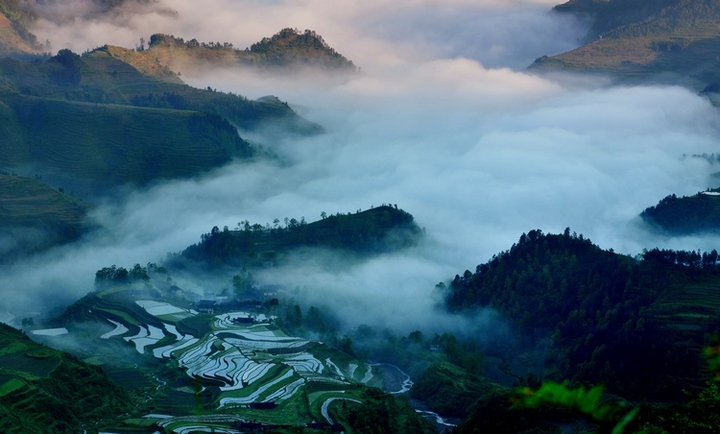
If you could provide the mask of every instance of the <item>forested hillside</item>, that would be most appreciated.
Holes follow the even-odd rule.
[[[720,230],[720,189],[713,189],[690,196],[677,197],[675,194],[667,196],[654,206],[646,208],[641,214],[643,220],[657,230],[676,235],[685,235],[694,233],[713,232]]]
[[[337,249],[358,253],[373,253],[389,251],[416,243],[421,231],[415,223],[412,215],[396,207],[385,205],[360,212],[326,216],[324,211],[322,220],[307,224],[304,217],[299,220],[285,218],[284,225],[277,218],[272,225],[251,224],[246,221],[240,222],[238,228],[231,230],[214,227],[211,232],[202,236],[201,242],[187,248],[182,254],[182,258],[211,265],[230,264],[262,265],[275,262],[292,249],[302,247],[320,247]]]
[[[720,271],[717,266],[717,255],[655,250],[647,251],[640,260],[599,248],[589,240],[569,232],[556,235],[534,230],[522,236],[511,249],[478,266],[474,274],[468,271],[454,279],[447,290],[447,308],[456,312],[469,312],[478,307],[487,306],[498,310],[520,333],[541,338],[545,332],[550,338],[542,374],[559,381],[566,380],[587,384],[605,384],[610,391],[632,399],[669,400],[681,398],[683,389],[702,386],[708,375],[700,354],[708,333],[715,331],[720,306],[715,301],[720,292]]]

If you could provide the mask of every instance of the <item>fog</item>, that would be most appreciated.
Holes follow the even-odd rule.
[[[322,213],[351,212],[390,202],[411,213],[425,232],[425,238],[414,248],[335,268],[327,266],[321,257],[299,258],[284,267],[256,274],[261,283],[297,288],[302,303],[331,306],[350,328],[365,323],[405,333],[417,329],[453,330],[466,325],[435,311],[438,296],[433,287],[509,248],[523,233],[536,228],[556,234],[568,227],[604,248],[631,255],[653,247],[711,250],[720,247],[717,237],[663,237],[645,230],[636,215],[669,194],[688,195],[715,186],[709,175],[718,169],[699,159],[681,158],[685,154],[720,152],[717,111],[705,99],[684,88],[668,86],[622,87],[603,80],[564,76],[545,78],[523,72],[535,57],[572,48],[584,32],[582,22],[548,15],[552,1],[346,1],[343,6],[312,0],[296,2],[211,0],[202,4],[183,0],[171,2],[176,14],[145,12],[94,22],[101,31],[78,37],[78,23],[42,21],[37,29],[68,38],[75,50],[117,40],[128,46],[141,37],[160,31],[199,40],[232,42],[244,47],[285,27],[315,29],[333,47],[361,67],[359,74],[339,80],[318,79],[316,74],[282,78],[254,75],[248,71],[220,70],[204,75],[185,70],[183,77],[189,84],[258,97],[272,93],[295,107],[303,116],[326,127],[326,134],[305,138],[279,139],[252,135],[281,156],[281,161],[237,162],[198,179],[161,184],[99,205],[91,217],[105,229],[74,245],[60,248],[4,271],[0,281],[6,308],[19,314],[55,303],[67,303],[91,290],[95,271],[105,266],[155,262],[194,243],[214,226],[234,228],[242,219],[263,224],[287,217],[316,221]]]

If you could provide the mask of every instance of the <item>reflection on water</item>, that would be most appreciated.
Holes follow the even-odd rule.
[[[413,384],[413,383],[409,375],[404,372],[399,368],[397,366],[385,363],[374,363],[369,365],[373,367],[373,370],[381,375],[383,379],[383,389],[386,393],[395,394],[401,394],[409,391]]]
[[[400,394],[408,392],[411,388],[413,383],[409,375],[396,366],[391,364],[383,363],[375,363],[371,365],[376,373],[382,376],[383,380],[383,389],[386,393],[395,394]],[[411,399],[410,404],[418,414],[435,425],[439,432],[443,432],[446,429],[455,427],[460,420],[456,419],[446,419],[431,411],[422,401]]]

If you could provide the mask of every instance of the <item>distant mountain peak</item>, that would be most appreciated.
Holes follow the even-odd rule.
[[[201,42],[194,38],[186,41],[182,38],[165,34],[153,34],[150,38],[147,51],[150,56],[174,70],[181,66],[235,66],[277,70],[304,67],[320,68],[335,71],[353,71],[357,69],[353,63],[328,45],[322,37],[312,30],[301,32],[297,29],[285,28],[269,38],[267,37],[243,50],[236,48],[230,42]]]
[[[39,54],[50,49],[38,42],[36,36],[27,29],[26,24],[32,20],[32,16],[19,6],[16,2],[0,0],[0,55],[21,54]]]
[[[273,57],[275,61],[281,64],[300,62],[340,68],[356,69],[354,64],[329,46],[322,37],[314,31],[308,29],[301,33],[298,29],[285,28],[269,38],[264,38],[250,47],[248,51],[252,53],[261,54]]]
[[[561,70],[583,72],[598,72],[624,79],[644,79],[661,74],[674,74],[685,83],[689,77],[696,82],[698,90],[720,78],[720,64],[717,59],[720,54],[720,2],[696,0],[571,0],[554,8],[555,12],[579,14],[592,17],[593,23],[586,37],[586,43],[577,49],[551,57],[544,56],[536,60],[530,70],[542,71]]]

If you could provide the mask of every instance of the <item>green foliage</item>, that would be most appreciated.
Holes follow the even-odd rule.
[[[421,400],[436,412],[445,417],[467,418],[473,406],[478,400],[485,399],[494,394],[506,392],[505,388],[497,384],[492,383],[480,376],[472,375],[466,370],[447,362],[436,362],[428,367],[420,376],[416,378],[409,395],[413,398]]]
[[[110,267],[104,267],[96,272],[95,277],[95,285],[97,289],[101,289],[111,285],[124,284],[128,284],[142,281],[146,282],[150,280],[147,267],[143,267],[136,263],[133,268],[128,271],[127,269],[113,265]]]
[[[642,261],[601,249],[585,239],[566,230],[563,234],[553,235],[535,231],[524,234],[510,250],[495,256],[487,263],[479,265],[474,274],[468,271],[454,279],[447,289],[447,305],[453,311],[470,312],[476,307],[487,306],[496,309],[517,329],[532,335],[538,329],[546,329],[552,343],[543,356],[548,370],[577,383],[593,384],[602,383],[611,391],[631,398],[674,399],[681,397],[683,387],[702,385],[700,352],[703,336],[679,321],[687,314],[698,318],[692,327],[709,327],[708,302],[699,298],[679,306],[677,300],[686,300],[690,285],[718,278],[716,266],[702,266],[714,262],[711,255],[683,252],[648,251]],[[517,357],[516,351],[526,351],[520,346],[502,357]]]
[[[10,248],[0,249],[0,262],[7,263],[28,254],[43,250],[54,245],[75,241],[84,233],[92,228],[84,219],[91,206],[79,199],[50,186],[40,179],[0,173],[0,201],[4,204],[0,209],[0,228],[9,239],[16,240]]]
[[[679,198],[673,194],[662,199],[657,205],[646,208],[641,214],[642,219],[657,229],[675,235],[682,235],[705,232],[712,232],[720,230],[720,197],[702,192],[692,196],[687,196]],[[719,193],[720,189],[715,189],[706,193]]]
[[[221,230],[215,226],[208,234],[201,235],[201,242],[186,249],[182,254],[183,258],[215,265],[230,263],[239,263],[249,266],[263,265],[277,261],[280,254],[298,247],[319,247],[339,249],[359,253],[372,253],[395,250],[414,244],[421,233],[411,214],[388,205],[353,214],[337,214],[309,224],[304,220],[285,219],[285,226],[280,226],[277,218],[274,226],[241,222],[236,230]]]
[[[537,408],[548,405],[558,405],[588,415],[597,421],[604,422],[611,420],[618,410],[617,406],[608,404],[601,405],[600,401],[604,391],[603,386],[595,386],[589,389],[580,386],[572,389],[565,383],[545,382],[537,391],[526,387],[517,390],[513,399],[516,405],[528,408]],[[635,415],[637,410],[633,410],[630,414]]]
[[[107,378],[99,368],[87,365],[68,354],[48,348],[32,341],[20,332],[0,323],[0,346],[4,348],[23,346],[27,354],[33,354],[37,357],[26,357],[22,363],[18,362],[17,357],[22,357],[22,353],[11,356],[0,357],[0,374],[7,380],[0,387],[0,432],[80,432],[82,427],[89,429],[102,420],[112,419],[129,410],[133,404],[131,397],[114,383]]]
[[[344,404],[337,410],[339,422],[348,428],[348,433],[371,434],[418,433],[418,434],[435,432],[434,428],[414,411],[407,401],[392,396],[374,388],[363,388],[360,395],[363,404],[350,403]]]
[[[236,299],[239,300],[243,299],[243,297],[252,296],[252,293],[255,288],[255,281],[252,273],[245,268],[243,268],[240,273],[234,276],[232,280],[234,293]]]
[[[703,355],[708,359],[709,368],[714,375],[713,380],[716,382],[720,382],[720,338],[718,335],[714,335],[712,345],[706,346],[703,350]]]

